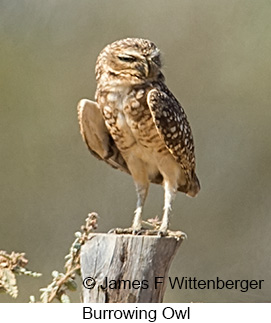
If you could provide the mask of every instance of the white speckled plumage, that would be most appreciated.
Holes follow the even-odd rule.
[[[96,157],[103,159],[112,166],[130,173],[134,179],[138,199],[132,229],[137,230],[141,229],[142,212],[150,182],[163,184],[165,191],[164,211],[160,230],[165,232],[168,228],[171,205],[178,189],[190,196],[195,196],[200,189],[199,181],[195,172],[195,161],[193,137],[185,112],[177,100],[167,87],[161,69],[161,63],[160,52],[153,42],[144,39],[128,38],[113,43],[105,47],[97,58],[96,71],[97,88],[95,98],[97,103],[91,103],[85,99],[83,107],[79,108],[79,119],[82,136]],[[85,125],[104,123],[100,130],[90,126]],[[95,118],[91,122],[86,120],[92,114]],[[86,138],[96,137],[94,141]],[[96,113],[86,113],[90,110]]]

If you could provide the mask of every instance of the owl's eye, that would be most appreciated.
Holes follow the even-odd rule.
[[[131,63],[136,61],[136,58],[133,56],[124,55],[120,55],[118,56],[119,60],[120,60],[124,62],[129,62]]]
[[[159,56],[156,56],[152,57],[152,60],[156,65],[161,66],[160,56],[159,58]]]

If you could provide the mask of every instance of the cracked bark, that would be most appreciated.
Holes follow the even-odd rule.
[[[84,303],[123,303],[132,302],[136,303],[145,302],[162,302],[166,287],[168,272],[172,261],[182,241],[176,237],[143,236],[93,233],[90,238],[82,248],[81,253],[81,268],[82,280],[90,286],[91,280],[85,281],[88,277],[92,277],[95,281],[95,286],[90,289],[82,287],[82,299]]]

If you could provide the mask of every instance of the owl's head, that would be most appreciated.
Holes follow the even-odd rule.
[[[117,80],[121,83],[126,81],[133,84],[138,84],[143,82],[141,81],[161,79],[163,78],[161,71],[161,61],[160,52],[154,43],[148,40],[136,38],[129,38],[117,41],[110,44],[104,48],[98,57],[96,67],[96,78],[98,82],[104,76],[108,81],[108,78]]]

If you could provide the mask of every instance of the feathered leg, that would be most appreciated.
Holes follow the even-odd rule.
[[[140,230],[142,226],[142,214],[143,208],[146,198],[148,191],[149,186],[149,182],[141,183],[135,181],[136,190],[137,194],[137,204],[133,221],[132,228],[134,230]]]
[[[164,183],[164,211],[161,225],[159,229],[162,232],[166,232],[168,228],[169,224],[169,218],[172,207],[172,203],[175,198],[177,190],[177,186],[176,185],[172,185],[169,180],[165,180]]]
[[[168,229],[169,223],[169,218],[172,207],[172,203],[176,195],[177,190],[178,186],[178,180],[180,176],[181,172],[180,168],[175,162],[172,156],[164,156],[159,162],[159,169],[164,179],[163,186],[164,184],[164,204],[162,222],[159,231],[166,233]]]

